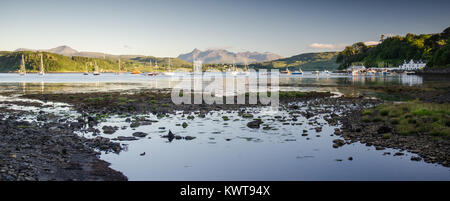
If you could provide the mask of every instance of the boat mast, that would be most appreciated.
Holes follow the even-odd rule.
[[[40,56],[41,56],[40,65],[40,74],[43,75],[45,74],[44,70],[43,61],[43,55],[42,52]]]
[[[118,72],[120,75],[121,71],[121,61],[119,57],[119,68]]]
[[[171,70],[171,60],[169,56],[169,73]]]
[[[20,70],[20,74],[25,75],[26,74],[25,63],[24,56],[22,53],[22,57]]]
[[[95,60],[95,72],[98,73],[99,73],[97,62]]]

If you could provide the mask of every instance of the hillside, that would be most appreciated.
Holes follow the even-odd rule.
[[[100,70],[106,72],[116,72],[118,69],[118,59],[114,59],[108,58],[104,59],[100,58],[93,58],[76,56],[70,57],[48,52],[43,52],[43,61],[46,72],[84,72],[87,65],[89,73],[90,72],[94,71],[94,63],[96,62]],[[0,72],[14,72],[19,69],[21,60],[23,53],[25,60],[26,68],[27,72],[38,72],[40,63],[40,52],[26,51],[22,51],[18,52],[0,52]],[[168,66],[168,58],[144,57],[138,57],[134,58],[121,58],[121,71],[126,71],[130,72],[136,69],[143,71],[154,71],[163,70],[164,67]],[[171,61],[172,69],[191,67],[190,63],[174,58]],[[158,65],[163,68],[154,68],[147,62],[151,59],[146,60],[145,58],[151,58],[154,60],[158,60]]]
[[[225,63],[230,64],[234,62],[237,64],[243,64],[248,63],[246,64],[257,62],[268,61],[277,59],[281,58],[281,56],[268,52],[263,53],[253,52],[241,52],[235,53],[222,49],[211,49],[204,51],[199,50],[195,48],[192,52],[184,54],[179,55],[177,58],[181,59],[185,61],[191,62],[195,59],[203,61],[203,63],[208,64],[223,64]]]
[[[96,58],[108,58],[113,59],[126,58],[126,59],[138,57],[143,55],[113,55],[100,52],[96,52],[78,51],[68,46],[64,45],[63,46],[59,46],[54,48],[48,49],[37,50],[25,48],[20,48],[15,50],[15,52],[19,52],[28,51],[35,52],[39,51],[53,53],[61,55],[70,57],[75,56],[85,57]]]
[[[450,26],[441,33],[433,34],[422,34],[418,35],[412,34],[408,34],[405,36],[396,36],[385,39],[378,45],[371,46],[367,46],[360,42],[347,47],[338,55],[337,60],[340,64],[339,68],[342,69],[354,64],[361,64],[372,67],[396,67],[403,63],[404,60],[427,60],[427,68],[438,67],[443,67],[450,66],[450,50],[449,46],[450,32]]]
[[[288,68],[291,70],[297,70],[300,68],[305,71],[322,70],[329,70],[331,71],[337,69],[338,65],[335,61],[338,54],[338,52],[321,52],[319,53],[306,53],[297,55],[290,57],[267,62],[263,62],[252,64],[251,63],[250,67],[258,69],[259,68],[267,69],[274,68]]]

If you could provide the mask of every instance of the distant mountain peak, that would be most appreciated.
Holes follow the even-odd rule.
[[[49,52],[63,55],[68,56],[72,56],[79,53],[78,51],[66,45],[62,45],[64,46],[58,46],[58,47],[47,50]]]
[[[282,58],[282,57],[273,53],[267,52],[262,53],[246,51],[247,52],[240,52],[236,53],[228,51],[224,49],[208,49],[204,51],[195,48],[189,53],[179,55],[178,58],[186,61],[191,62],[195,59],[201,60],[205,63],[232,63],[234,62],[238,64],[241,63],[249,63],[267,61],[278,59]]]

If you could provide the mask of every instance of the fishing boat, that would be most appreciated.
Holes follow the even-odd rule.
[[[96,76],[100,75],[99,69],[97,64],[95,60],[95,70],[93,74],[95,76]]]
[[[303,74],[303,72],[299,67],[299,70],[297,71],[292,72],[291,74],[294,75],[299,75]]]
[[[281,74],[291,74],[291,73],[287,67],[285,71],[281,71]]]
[[[19,74],[22,76],[26,75],[26,71],[25,64],[24,56],[22,53],[22,58],[20,67]]]
[[[45,75],[45,73],[43,63],[43,56],[41,53],[40,57],[41,55],[40,62],[40,70],[39,75],[41,75],[41,76]]]

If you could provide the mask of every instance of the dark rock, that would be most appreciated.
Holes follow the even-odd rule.
[[[114,127],[110,126],[103,126],[102,129],[104,134],[112,134],[116,132],[116,129]]]
[[[134,137],[145,137],[149,134],[141,132],[140,132],[136,132],[132,134]]]
[[[130,126],[132,128],[136,128],[140,126],[140,122],[136,122],[138,121],[131,123]]]
[[[118,137],[113,139],[113,140],[124,141],[130,141],[139,140],[135,137],[131,137],[123,136],[118,136]]]
[[[387,126],[382,126],[380,127],[379,127],[377,131],[379,135],[380,134],[389,133],[393,130],[389,127]]]
[[[423,159],[420,157],[412,156],[411,159],[413,161],[420,161]]]
[[[191,136],[187,136],[183,138],[186,140],[192,140],[196,138],[196,137]]]
[[[247,127],[256,129],[259,128],[261,127],[259,126],[263,123],[262,121],[258,119],[259,120],[255,120],[247,123]]]

